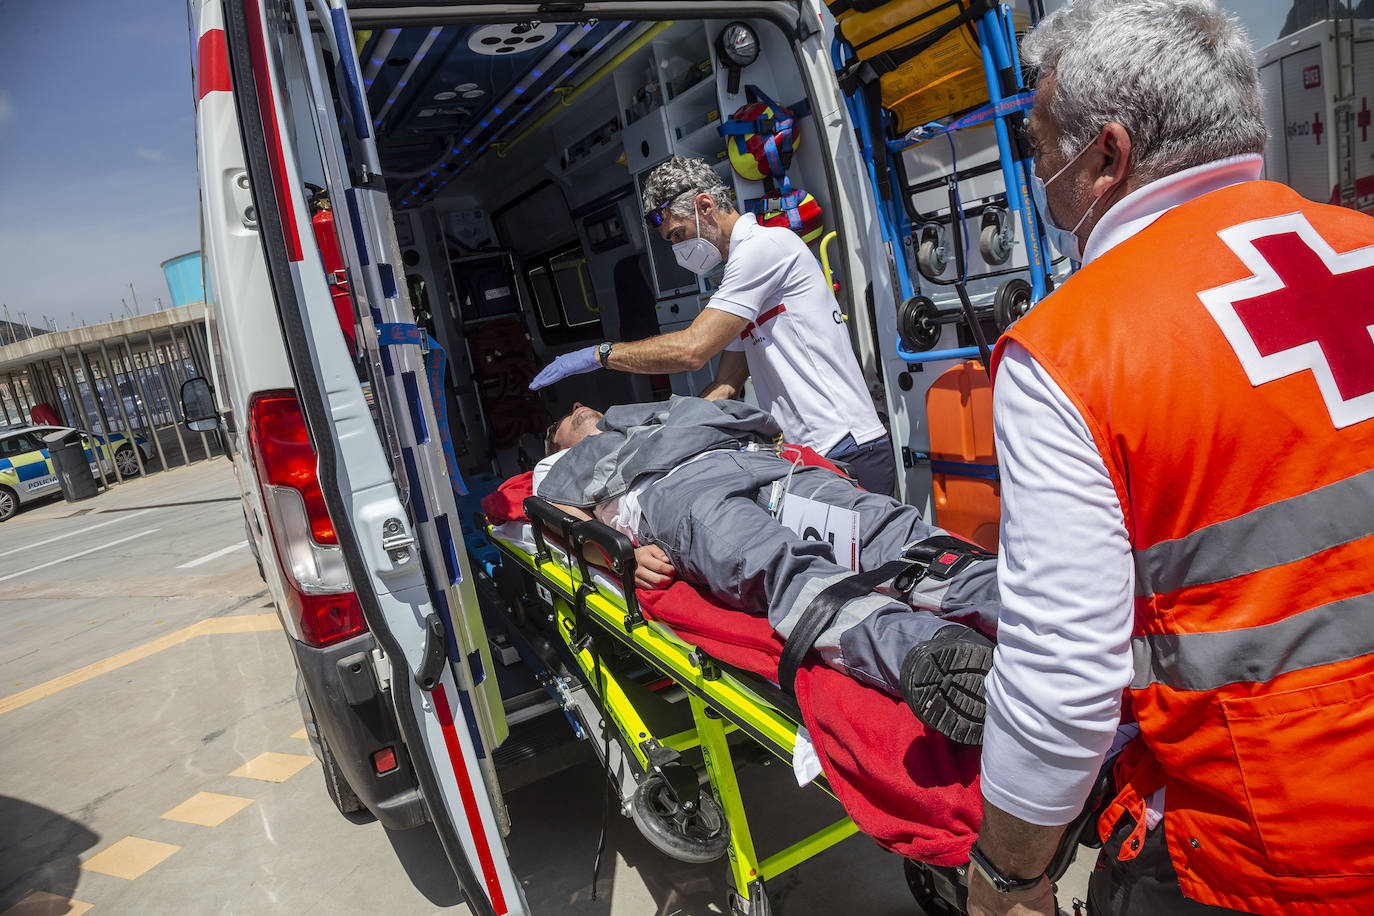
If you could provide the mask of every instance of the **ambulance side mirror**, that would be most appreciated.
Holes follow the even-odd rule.
[[[213,395],[208,380],[202,377],[193,377],[182,384],[180,395],[182,416],[188,429],[199,432],[208,432],[216,430],[219,425],[218,413],[215,407]]]

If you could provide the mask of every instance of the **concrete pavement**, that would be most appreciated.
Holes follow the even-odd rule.
[[[467,912],[432,829],[390,833],[366,818],[345,819],[332,807],[303,729],[295,698],[292,657],[247,548],[236,484],[227,461],[211,461],[137,480],[79,504],[53,502],[24,512],[0,529],[0,693],[0,913],[338,913]],[[603,777],[587,763],[510,793],[510,858],[536,913],[620,916],[723,913],[727,886],[723,861],[699,867],[675,862],[648,846],[630,821],[612,812],[606,856],[593,902],[590,875],[602,818]],[[899,859],[857,836],[769,883],[775,911],[784,914],[913,913]],[[839,807],[813,790],[798,790],[787,767],[755,763],[741,768],[741,782],[761,851],[770,852],[839,817]]]

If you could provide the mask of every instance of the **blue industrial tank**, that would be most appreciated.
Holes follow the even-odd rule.
[[[169,259],[161,264],[174,307],[208,300],[203,283],[202,264],[202,255],[200,251],[194,251]]]

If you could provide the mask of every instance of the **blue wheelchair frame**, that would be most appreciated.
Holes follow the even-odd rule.
[[[903,253],[903,242],[913,234],[911,220],[894,193],[885,195],[878,174],[877,155],[887,157],[887,173],[894,172],[892,157],[918,144],[966,128],[992,121],[996,132],[999,162],[1006,189],[1008,209],[1018,213],[1027,252],[1033,305],[1049,293],[1050,259],[1030,190],[1031,162],[1020,155],[1009,121],[1032,103],[1034,94],[1021,88],[1023,81],[1013,24],[1007,4],[999,4],[974,22],[980,48],[989,103],[947,123],[933,122],[917,129],[910,138],[889,141],[875,135],[873,113],[868,106],[873,103],[860,91],[844,95],[851,118],[857,127],[875,198],[883,237],[893,247],[898,289],[902,302],[918,293]],[[909,364],[983,357],[980,346],[918,352],[910,349],[898,338],[895,343],[896,354]],[[853,52],[837,34],[831,48],[832,61],[839,72]],[[951,213],[952,224],[962,218],[959,213]],[[959,181],[956,161],[953,182]]]

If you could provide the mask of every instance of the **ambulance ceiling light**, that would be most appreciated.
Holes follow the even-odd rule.
[[[486,56],[503,56],[532,50],[546,44],[557,36],[558,26],[554,23],[519,23],[515,24],[495,24],[482,27],[474,31],[468,38],[468,48],[475,53]]]
[[[457,93],[452,91],[442,91],[435,94],[432,98],[436,101],[448,101],[457,97]]]

